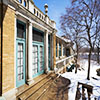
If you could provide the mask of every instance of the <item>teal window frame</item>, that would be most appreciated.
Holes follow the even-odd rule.
[[[33,78],[34,78],[44,73],[44,48],[44,44],[39,42],[34,41],[33,43],[32,41],[32,45],[34,45],[38,46],[38,73],[34,75],[33,74]],[[42,46],[43,48],[43,65],[42,66],[43,70],[41,72],[40,69],[40,46]]]
[[[34,78],[44,73],[44,36],[44,32],[34,27],[32,29],[33,31],[33,29],[41,33],[42,35],[43,33],[43,39],[42,37],[43,41],[42,42],[36,41],[35,42],[32,38],[32,45],[34,45],[38,46],[38,73],[34,75],[31,76]],[[41,72],[40,69],[40,46],[42,46],[43,48],[43,65],[42,66],[43,70]],[[32,37],[33,37],[33,33],[34,34],[32,31]]]
[[[25,84],[26,78],[25,76],[26,72],[26,68],[25,70],[26,65],[25,63],[26,57],[25,59],[26,55],[25,56],[26,48],[25,50],[26,46],[25,48],[26,42],[26,24],[23,22],[17,19],[16,22],[16,87],[20,87],[20,86]],[[24,75],[24,79],[20,81],[18,79],[18,75],[17,77],[18,73],[18,69],[17,71],[18,66],[18,62],[17,64],[18,58],[17,60],[18,56],[18,43],[22,43],[23,45],[23,69]],[[17,28],[18,30],[17,25],[18,23],[24,25],[24,38],[21,38],[17,37],[17,32],[18,34]]]
[[[26,77],[25,76],[25,64],[26,66],[25,61],[25,42],[23,41],[18,41],[17,39],[16,44],[17,44],[16,49],[17,53],[16,51],[16,87],[19,87],[25,84]],[[18,69],[18,62],[17,64],[18,58],[17,60],[18,56],[18,43],[22,43],[23,45],[23,50],[24,48],[23,53],[23,78],[24,76],[23,80],[20,80],[19,82],[18,77],[18,72],[17,67]]]

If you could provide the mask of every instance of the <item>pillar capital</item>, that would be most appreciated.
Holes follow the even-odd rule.
[[[32,25],[32,24],[31,20],[28,20],[28,23],[31,27]]]
[[[45,33],[48,34],[49,33],[48,30],[45,30]]]

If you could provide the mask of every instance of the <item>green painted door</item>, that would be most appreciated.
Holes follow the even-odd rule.
[[[32,69],[33,77],[35,77],[39,75],[44,73],[44,47],[43,43],[35,42],[33,42],[33,50],[32,54],[33,52],[32,57],[33,55],[32,60],[33,62],[32,67],[33,65]]]
[[[17,20],[17,30],[16,45],[16,87],[18,87],[24,84],[25,84],[25,35],[26,31],[24,30],[26,30],[26,26],[25,23],[21,22],[22,21]]]

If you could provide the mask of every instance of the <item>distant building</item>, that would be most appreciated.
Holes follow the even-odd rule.
[[[2,55],[2,64],[1,68],[2,66],[2,77],[0,77],[2,90],[0,88],[0,91],[2,91],[0,95],[4,96],[7,100],[15,100],[16,98],[16,92],[17,94],[19,93],[18,89],[25,84],[31,84],[34,82],[34,78],[44,73],[47,73],[57,68],[59,71],[59,66],[65,66],[67,62],[67,60],[73,57],[72,55],[72,51],[71,46],[73,45],[66,46],[70,44],[70,40],[68,40],[62,37],[57,36],[56,33],[57,32],[56,27],[56,23],[48,17],[48,5],[45,5],[45,14],[38,8],[36,6],[32,0],[3,0],[3,24],[2,43],[2,49],[1,46],[1,40],[0,43],[0,47],[2,50],[2,54],[0,54],[0,60]],[[1,30],[0,32],[0,40],[1,38]],[[0,8],[0,12],[1,14],[1,10]],[[0,5],[1,7],[1,2]]]
[[[71,64],[71,61],[74,61],[74,56],[73,58],[74,54],[74,51],[72,50],[73,44],[71,41],[72,40],[69,40],[65,35],[64,37],[60,37],[56,35],[56,40],[55,38],[56,42],[56,54],[54,62],[55,62],[54,65],[55,63],[55,67],[53,68],[55,68],[57,72],[61,72],[62,74],[63,70],[66,71],[66,67],[67,67],[70,62]]]

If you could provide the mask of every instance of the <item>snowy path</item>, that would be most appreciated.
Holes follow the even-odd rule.
[[[88,61],[87,60],[83,60],[80,62],[80,66],[85,69],[83,70],[78,70],[77,74],[75,74],[75,70],[72,71],[74,72],[67,72],[61,75],[62,76],[66,78],[69,78],[71,81],[71,83],[68,95],[69,99],[67,100],[75,100],[76,93],[77,87],[77,83],[79,82],[84,83],[90,85],[94,86],[93,87],[93,95],[91,96],[91,100],[94,100],[95,96],[96,98],[100,97],[100,77],[96,75],[96,69],[100,68],[100,65],[96,64],[96,62],[91,61],[91,65],[90,76],[90,80],[85,79],[87,78]],[[93,77],[97,79],[95,79],[91,78]],[[99,100],[100,100],[100,99],[96,99]]]

